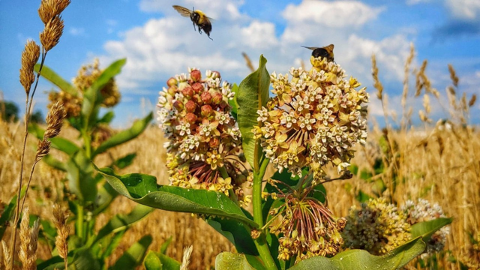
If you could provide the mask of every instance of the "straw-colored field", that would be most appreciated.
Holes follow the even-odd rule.
[[[478,246],[473,246],[469,240],[469,233],[477,240],[480,235],[480,140],[479,133],[471,128],[447,128],[443,127],[435,129],[421,130],[417,129],[408,133],[388,130],[391,145],[396,145],[393,149],[397,161],[381,174],[373,177],[377,179],[383,179],[388,189],[384,194],[389,196],[392,185],[392,173],[396,173],[398,182],[392,198],[400,205],[408,199],[424,198],[432,202],[437,202],[444,210],[446,214],[454,219],[445,249],[451,251],[451,255],[476,269],[480,262]],[[120,246],[110,260],[114,262],[123,251],[131,244],[146,234],[151,234],[154,240],[151,249],[157,249],[170,235],[174,239],[167,253],[180,261],[184,248],[193,245],[190,269],[204,269],[213,264],[215,255],[223,251],[231,251],[234,247],[201,220],[184,213],[174,213],[157,210],[146,218],[133,226],[124,237]],[[152,125],[139,138],[120,147],[100,159],[106,163],[111,157],[118,157],[135,151],[138,155],[134,164],[120,173],[137,172],[155,175],[160,184],[169,184],[165,164],[166,155],[162,145],[164,141],[160,130]],[[63,186],[62,179],[64,175],[49,168],[45,164],[41,164],[35,173],[33,183],[35,187],[28,195],[28,204],[33,214],[37,214],[44,219],[52,219],[52,203],[60,199]],[[1,131],[3,144],[0,150],[0,184],[1,188],[0,199],[3,203],[9,200],[15,191],[19,168],[18,156],[21,146],[20,128],[15,125],[2,125]],[[329,205],[337,216],[345,216],[352,205],[358,204],[355,195],[360,189],[369,194],[373,185],[355,176],[350,180],[326,183]],[[378,143],[381,131],[373,130],[369,132],[368,147],[358,149],[354,162],[361,169],[372,170],[374,159],[383,155]],[[114,214],[126,212],[133,208],[133,203],[120,196],[98,221],[97,227],[101,226]],[[26,159],[27,168],[31,166],[36,144],[32,138],[28,143]],[[39,258],[46,259],[52,255],[40,242],[38,253]],[[448,269],[458,269],[458,264],[447,262],[448,255],[440,262]],[[61,134],[66,137],[76,138],[72,128],[66,128]],[[9,142],[8,132],[13,132],[13,143]],[[9,239],[8,231],[4,238]],[[56,156],[62,156],[55,151]]]

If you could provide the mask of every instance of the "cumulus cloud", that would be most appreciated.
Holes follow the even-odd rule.
[[[390,80],[401,81],[403,74],[403,65],[409,50],[409,42],[406,36],[399,34],[377,40],[364,38],[360,33],[362,25],[375,19],[385,8],[373,7],[354,1],[331,2],[313,1],[305,1],[297,5],[288,5],[282,13],[286,21],[285,27],[282,32],[273,23],[251,18],[247,15],[240,12],[242,1],[233,0],[220,3],[205,0],[195,1],[195,7],[200,7],[211,16],[220,19],[213,22],[212,41],[205,36],[194,32],[191,21],[187,18],[178,15],[174,9],[163,1],[144,0],[139,4],[142,9],[161,11],[167,15],[124,32],[120,40],[109,41],[104,46],[106,54],[100,57],[101,63],[108,63],[122,57],[127,57],[127,63],[118,79],[121,90],[130,93],[140,93],[153,87],[158,91],[169,77],[187,71],[187,67],[196,67],[204,70],[209,69],[221,71],[224,79],[239,83],[249,72],[240,52],[247,52],[256,67],[258,55],[263,54],[268,60],[267,67],[270,72],[285,73],[293,66],[299,66],[303,59],[307,67],[311,51],[300,46],[323,46],[335,43],[336,61],[346,69],[348,74],[356,77],[365,85],[371,84],[371,54],[375,53],[381,70]],[[193,6],[193,1],[186,0],[177,4],[187,7]],[[239,20],[233,20],[230,16],[239,16]],[[335,21],[335,27],[330,24]]]
[[[458,19],[471,20],[473,20],[480,19],[480,1],[476,0],[446,0],[446,2],[447,10],[450,11],[453,16]]]
[[[333,28],[355,27],[359,27],[371,20],[375,19],[384,8],[380,7],[374,8],[360,2],[354,1],[337,1],[333,2],[323,1],[304,1],[298,5],[290,4],[283,13],[283,17],[289,21],[294,23],[313,22],[317,24]]]
[[[83,36],[87,35],[85,33],[85,29],[83,28],[70,27],[69,32],[71,35],[76,36]]]

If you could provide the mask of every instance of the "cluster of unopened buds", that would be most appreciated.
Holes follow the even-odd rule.
[[[199,69],[191,68],[188,75],[183,74],[170,78],[167,82],[168,88],[164,88],[160,93],[158,104],[158,120],[165,135],[169,140],[165,145],[167,152],[167,160],[171,184],[182,187],[212,190],[222,192],[229,195],[232,190],[242,203],[248,200],[243,191],[241,185],[249,178],[243,163],[238,156],[242,156],[241,143],[241,134],[234,119],[231,115],[231,108],[228,101],[233,99],[234,94],[231,90],[231,86],[226,82],[222,82],[220,73],[215,71],[207,71],[204,79]]]
[[[424,199],[418,199],[416,203],[413,201],[409,200],[401,207],[401,211],[403,211],[406,217],[406,221],[410,224],[413,225],[417,223],[422,222],[433,220],[439,218],[445,218],[443,210],[438,204],[431,205],[430,202]],[[449,226],[445,226],[438,230],[432,235],[427,243],[426,253],[430,254],[432,253],[441,251],[444,247],[446,242],[447,235],[449,234],[450,230]]]
[[[285,168],[295,175],[300,175],[302,167],[309,166],[314,171],[317,178],[324,176],[323,167],[330,163],[336,166],[340,174],[346,172],[350,161],[354,154],[353,147],[358,143],[364,144],[367,135],[366,128],[366,121],[361,113],[363,103],[368,102],[368,95],[364,88],[357,90],[360,84],[355,78],[346,79],[345,71],[337,64],[321,57],[317,58],[311,57],[312,68],[309,72],[300,68],[294,68],[290,69],[291,80],[288,74],[284,75],[274,73],[270,76],[274,97],[269,100],[266,107],[262,107],[258,112],[259,125],[255,127],[253,131],[256,137],[261,139],[262,146],[266,155],[280,172]]]
[[[432,205],[426,200],[422,199],[418,199],[417,203],[409,201],[399,208],[381,198],[362,203],[361,209],[352,208],[347,219],[347,224],[343,233],[346,246],[350,248],[359,248],[364,249],[374,254],[384,254],[405,243],[411,239],[410,229],[412,225],[422,222],[444,217],[443,209],[437,204]],[[448,226],[443,228],[433,234],[427,244],[426,253],[433,253],[443,250],[449,230]]]

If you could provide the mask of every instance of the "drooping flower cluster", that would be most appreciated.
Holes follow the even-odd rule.
[[[371,200],[361,205],[361,209],[356,209],[354,206],[350,211],[345,229],[342,235],[345,242],[345,246],[349,248],[365,249],[371,253],[377,255],[385,254],[404,243],[410,240],[410,224],[406,221],[405,214],[397,209],[395,205],[387,203],[385,199],[381,198],[379,199]]]
[[[51,91],[48,97],[51,102],[48,106],[49,108],[58,101],[64,105],[67,113],[67,118],[80,116],[83,100],[83,94],[98,78],[101,75],[102,71],[99,67],[99,63],[98,59],[95,59],[94,63],[86,65],[81,67],[76,78],[73,79],[73,84],[76,89],[76,93],[72,93],[65,91],[61,88],[59,92],[55,91]],[[102,104],[103,107],[114,107],[120,100],[121,95],[114,79],[111,79],[100,91],[103,99]]]
[[[369,101],[365,88],[355,89],[361,85],[355,78],[346,79],[345,71],[334,62],[328,62],[326,58],[311,58],[311,62],[313,66],[310,71],[305,71],[301,68],[290,70],[291,80],[288,74],[284,75],[273,73],[270,78],[275,96],[269,100],[267,106],[258,111],[258,121],[262,123],[253,130],[256,137],[261,139],[263,149],[266,155],[280,172],[285,168],[296,175],[300,175],[302,166],[310,166],[316,174],[323,175],[323,166],[331,163],[335,165],[340,173],[346,171],[350,161],[354,154],[353,148],[358,142],[365,143],[367,126],[366,121],[361,114],[362,104]]]
[[[285,194],[275,194],[276,197],[285,199],[285,204],[270,211],[270,215],[275,216],[273,221],[278,220],[277,224],[273,223],[270,227],[272,233],[280,235],[279,242],[279,253],[278,258],[285,261],[295,256],[297,261],[309,258],[315,256],[326,256],[330,257],[338,253],[343,244],[343,240],[340,234],[344,228],[346,220],[343,218],[335,218],[329,208],[321,202],[313,197],[308,197],[311,189],[299,190]]]
[[[158,105],[158,120],[165,135],[169,140],[165,146],[168,152],[167,159],[171,184],[177,186],[193,188],[214,190],[228,194],[231,189],[241,198],[245,198],[239,185],[246,180],[245,168],[237,157],[241,154],[241,134],[235,122],[230,113],[231,108],[228,103],[234,95],[229,84],[221,80],[219,72],[206,71],[206,78],[202,79],[202,73],[196,69],[189,69],[189,75],[182,74],[168,80],[167,85],[169,89],[165,88],[160,93]]]
[[[441,207],[437,204],[431,205],[430,202],[424,199],[418,199],[416,204],[410,200],[406,201],[405,205],[402,206],[401,209],[405,214],[407,222],[412,225],[421,222],[433,220],[438,218],[442,218],[446,217]],[[448,226],[444,226],[433,234],[430,239],[427,243],[426,253],[432,253],[441,251],[444,247],[446,242],[446,238],[450,231],[450,229]]]

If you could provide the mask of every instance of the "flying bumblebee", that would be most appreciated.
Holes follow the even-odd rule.
[[[322,57],[327,58],[327,61],[334,61],[334,52],[333,54],[334,45],[332,44],[329,45],[324,47],[308,47],[302,46],[308,49],[313,50],[312,52],[312,56],[316,58],[318,57]]]
[[[202,31],[203,30],[212,41],[214,39],[210,38],[210,33],[212,29],[211,18],[207,17],[202,11],[198,10],[194,10],[192,11],[184,7],[176,5],[173,5],[173,8],[184,17],[190,17],[190,18],[193,23],[194,29],[196,30],[196,26],[198,26],[198,30],[201,35]]]

